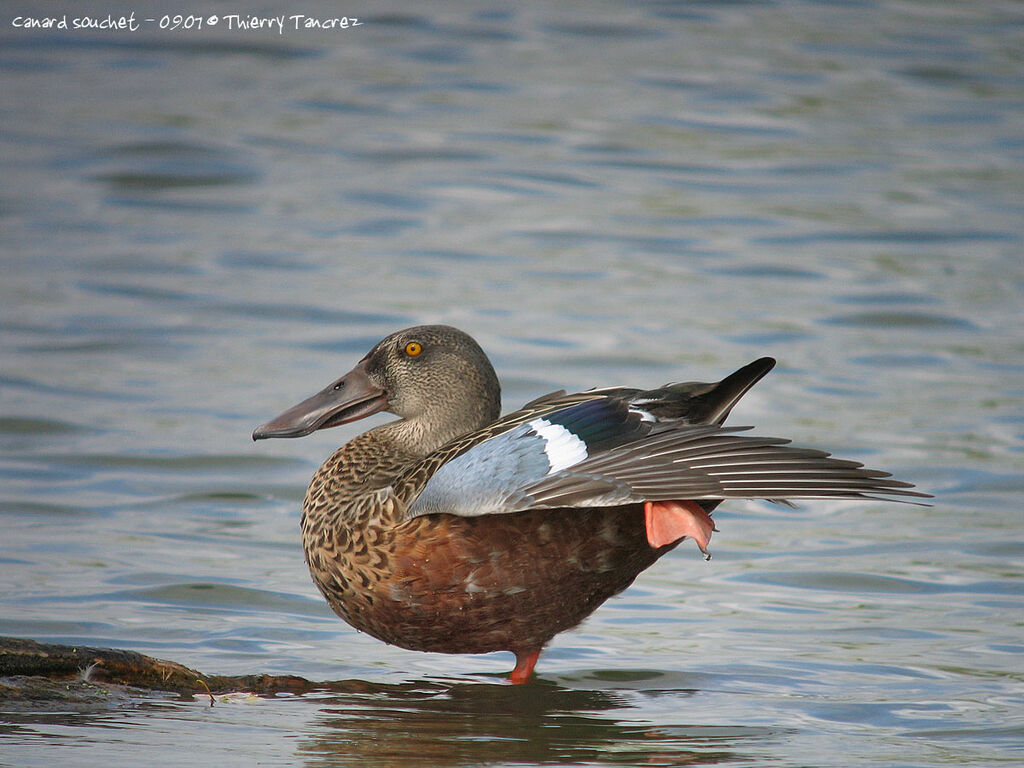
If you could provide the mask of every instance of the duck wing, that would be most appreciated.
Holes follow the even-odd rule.
[[[409,517],[438,513],[475,516],[548,508],[613,506],[633,503],[687,500],[837,498],[868,498],[904,501],[928,496],[910,489],[914,486],[856,462],[834,458],[824,451],[792,446],[786,439],[739,434],[751,428],[719,425],[742,394],[772,367],[759,360],[720,383],[669,385],[659,390],[598,390],[567,396],[551,396],[534,402],[534,407],[508,415],[486,429],[466,436],[425,459],[402,478]],[[716,388],[729,384],[716,396]]]

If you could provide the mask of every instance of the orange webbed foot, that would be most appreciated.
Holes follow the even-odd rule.
[[[715,529],[711,516],[695,501],[649,501],[644,503],[645,521],[648,541],[651,547],[658,548],[675,542],[685,537],[693,538],[704,555],[708,555],[707,549],[712,533]]]
[[[519,685],[527,682],[531,676],[541,651],[540,647],[532,650],[516,652],[516,666],[509,676],[509,680],[512,684]]]

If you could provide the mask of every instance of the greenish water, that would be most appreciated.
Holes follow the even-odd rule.
[[[63,643],[128,648],[218,674],[268,672],[355,682],[352,694],[209,701],[127,697],[61,711],[0,701],[0,765],[34,765],[634,765],[927,766],[1016,764],[1024,759],[1022,455],[1024,444],[1024,276],[1023,9],[1018,3],[618,3],[498,5],[454,1],[414,7],[390,2],[304,9],[313,16],[362,16],[363,26],[335,32],[159,31],[83,33],[14,29],[10,9],[0,12],[0,635]],[[517,690],[500,683],[512,658],[410,654],[356,633],[330,614],[308,579],[298,539],[298,507],[309,476],[329,451],[367,425],[350,425],[296,441],[252,444],[251,428],[343,373],[383,334],[419,322],[449,322],[474,334],[495,361],[509,410],[550,389],[715,379],[766,353],[780,364],[737,408],[731,421],[883,467],[937,495],[934,506],[810,502],[794,510],[749,502],[723,505],[709,563],[682,547],[541,656],[537,684]],[[158,18],[172,10],[143,1],[136,14]],[[262,16],[298,12],[255,4]]]

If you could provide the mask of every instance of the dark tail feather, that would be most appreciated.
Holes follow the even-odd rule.
[[[745,366],[719,382],[713,383],[690,382],[671,384],[656,390],[639,393],[630,399],[632,403],[642,404],[643,408],[659,419],[673,420],[677,419],[688,424],[720,424],[724,422],[733,407],[751,388],[773,368],[776,362],[773,358],[764,357]]]

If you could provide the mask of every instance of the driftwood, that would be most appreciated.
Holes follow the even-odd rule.
[[[213,694],[244,692],[260,696],[281,693],[303,694],[314,690],[345,692],[356,692],[367,685],[359,681],[313,682],[299,676],[252,675],[234,676],[207,675],[179,664],[154,658],[132,651],[91,647],[45,644],[25,639],[0,637],[0,697],[31,698],[35,696],[46,697],[47,688],[33,683],[41,678],[50,681],[83,683],[93,687],[120,686],[186,695],[209,694],[213,703]]]

